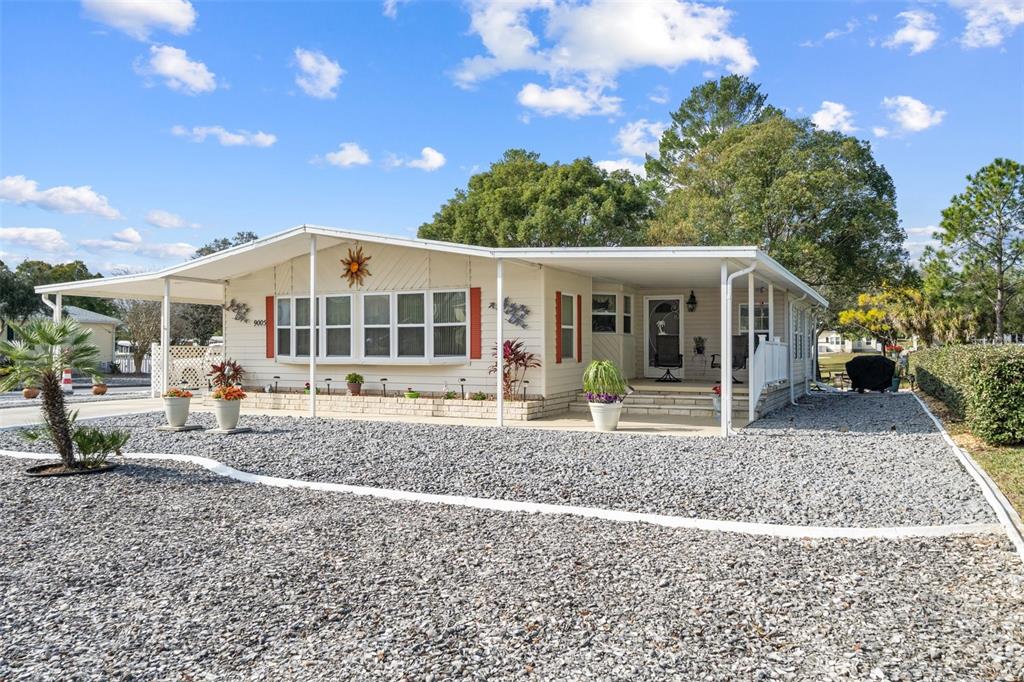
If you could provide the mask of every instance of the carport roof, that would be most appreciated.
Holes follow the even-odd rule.
[[[803,294],[819,305],[827,307],[827,301],[812,288],[757,248],[744,246],[712,247],[673,246],[667,247],[492,248],[307,225],[303,225],[261,239],[153,272],[37,286],[36,291],[41,294],[62,293],[93,297],[162,300],[165,280],[172,280],[172,299],[180,302],[222,304],[224,297],[224,285],[229,280],[286,262],[309,252],[309,235],[317,235],[318,249],[345,243],[377,243],[493,259],[500,258],[551,267],[589,275],[601,280],[625,282],[641,287],[655,287],[686,282],[688,286],[718,286],[720,264],[724,261],[743,268],[757,262],[757,276]]]

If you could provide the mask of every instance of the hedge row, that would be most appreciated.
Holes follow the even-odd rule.
[[[966,345],[929,349],[915,352],[910,355],[911,370],[916,376],[917,383],[924,392],[942,401],[958,417],[965,420],[973,434],[991,445],[1010,445],[1024,443],[1024,346],[986,346]]]

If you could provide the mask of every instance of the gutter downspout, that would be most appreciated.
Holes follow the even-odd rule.
[[[728,376],[730,381],[722,384],[722,408],[728,432],[732,433],[731,423],[733,414],[732,409],[732,314],[733,307],[732,284],[735,278],[753,273],[757,266],[756,260],[753,264],[728,276],[725,287],[726,302],[725,333],[723,340],[722,364],[724,370],[727,361],[729,369]],[[748,381],[748,404],[752,397],[749,393],[749,378]],[[752,362],[752,358],[748,358],[748,362]],[[748,370],[748,376],[753,373]]]
[[[790,347],[789,350],[789,365],[788,378],[790,402],[793,406],[798,405],[795,400],[795,390],[793,372],[794,367],[793,356],[796,341],[795,337],[794,308],[797,303],[803,300],[807,297],[806,291],[800,298],[789,301],[789,320],[788,339]]]

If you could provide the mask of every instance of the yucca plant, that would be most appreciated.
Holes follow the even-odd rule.
[[[69,318],[57,323],[46,319],[34,319],[22,326],[11,324],[16,341],[0,340],[0,355],[6,355],[12,364],[0,370],[0,391],[6,392],[25,382],[31,382],[40,388],[45,429],[58,452],[65,467],[69,469],[81,467],[75,460],[71,417],[66,410],[61,382],[63,370],[67,369],[98,377],[97,364],[99,352],[90,339],[91,332]]]
[[[584,373],[583,380],[583,389],[587,393],[589,402],[600,402],[604,403],[619,402],[629,392],[629,388],[621,371],[613,362],[606,360],[595,360],[590,363]]]

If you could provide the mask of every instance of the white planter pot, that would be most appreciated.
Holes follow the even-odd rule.
[[[621,402],[607,404],[601,403],[588,403],[596,430],[601,431],[612,431],[616,430],[620,417],[622,406]]]
[[[215,415],[219,428],[223,430],[230,430],[237,427],[239,419],[241,400],[226,400],[214,399]]]
[[[165,415],[169,426],[174,427],[179,427],[184,426],[187,420],[189,412],[191,398],[183,397],[164,397],[164,401]]]
[[[721,398],[717,395],[712,396],[713,411],[715,416],[719,416],[721,413]]]

